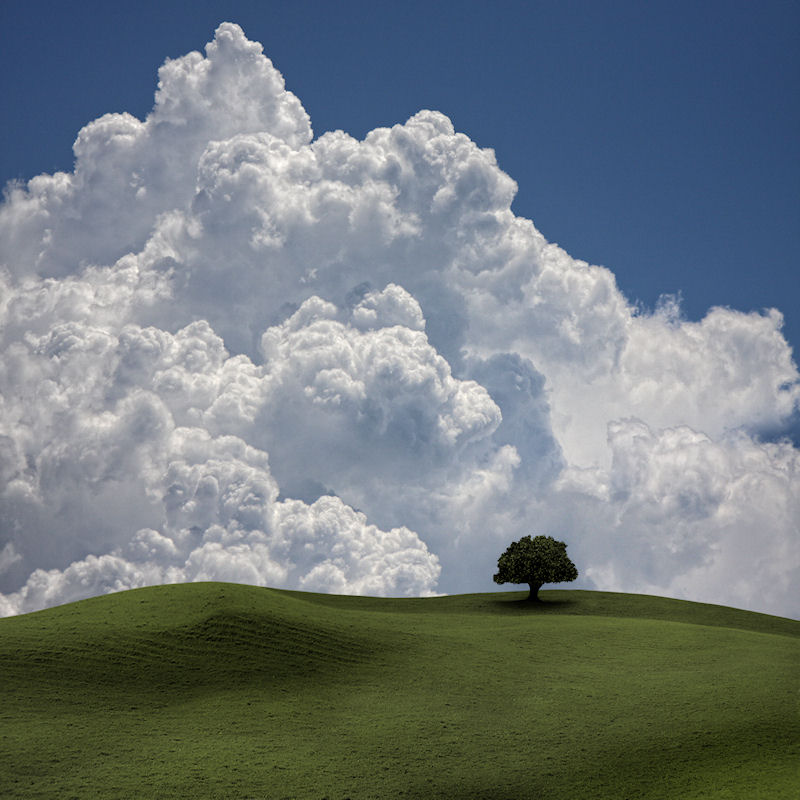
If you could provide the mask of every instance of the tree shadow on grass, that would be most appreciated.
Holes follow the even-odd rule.
[[[572,599],[546,599],[540,598],[534,601],[528,599],[527,593],[520,593],[520,596],[507,599],[503,598],[491,599],[487,602],[491,610],[496,613],[515,614],[542,614],[563,612],[577,605],[576,601]]]

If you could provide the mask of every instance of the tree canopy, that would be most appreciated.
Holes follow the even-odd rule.
[[[566,553],[566,543],[549,536],[540,535],[533,537],[528,535],[511,544],[498,560],[498,572],[492,577],[496,583],[527,583],[530,587],[529,601],[539,600],[538,591],[544,583],[552,583],[572,581],[578,577],[577,569]]]

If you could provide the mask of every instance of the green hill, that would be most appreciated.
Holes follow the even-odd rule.
[[[568,798],[795,798],[798,784],[800,622],[725,608],[644,596],[574,591],[545,591],[540,606],[519,602],[524,592],[397,600],[310,594],[214,583],[154,587],[120,593],[0,621],[0,798],[353,798]]]

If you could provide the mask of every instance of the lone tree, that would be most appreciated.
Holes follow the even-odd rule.
[[[556,540],[552,537],[540,535],[535,537],[525,536],[511,544],[498,560],[498,572],[492,577],[496,583],[527,583],[530,587],[529,601],[539,601],[538,592],[543,584],[572,581],[578,577],[577,569],[566,553],[566,543]]]

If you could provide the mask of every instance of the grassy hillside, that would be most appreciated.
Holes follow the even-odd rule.
[[[539,607],[518,601],[525,593],[471,595],[418,600],[387,600],[307,594],[214,583],[148,587],[0,621],[0,798],[396,798],[718,798],[795,798],[798,774],[800,623],[737,610],[642,596],[573,591],[544,591]]]

